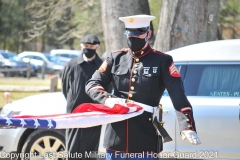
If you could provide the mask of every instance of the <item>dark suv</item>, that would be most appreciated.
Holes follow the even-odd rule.
[[[10,51],[4,50],[0,50],[0,66],[1,68],[10,69],[24,69],[28,67],[28,64],[24,62],[19,58],[18,57],[16,53]],[[4,72],[2,73],[6,76],[23,75],[26,75],[26,71],[21,71],[23,70],[15,71],[17,70],[13,71]]]

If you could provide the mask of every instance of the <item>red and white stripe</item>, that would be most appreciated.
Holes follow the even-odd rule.
[[[139,115],[143,113],[143,111],[144,111],[142,107],[136,104],[127,104],[127,106],[119,105],[121,104],[116,104],[111,108],[105,105],[101,104],[84,103],[75,108],[72,113],[60,114],[51,115],[47,115],[33,116],[29,115],[15,116],[12,118],[19,118],[26,119],[30,118],[39,119],[51,119],[56,122],[56,128],[54,129],[76,128],[86,128],[100,125],[105,124],[112,123],[125,120]]]
[[[174,64],[173,61],[172,63],[169,67],[169,72],[172,77],[181,77],[179,72],[177,68]]]

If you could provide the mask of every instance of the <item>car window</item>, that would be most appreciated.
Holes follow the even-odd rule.
[[[43,61],[43,58],[39,56],[33,56],[32,59],[39,60]]]
[[[34,56],[27,55],[29,56],[24,56],[21,58],[29,58],[30,59]]]
[[[17,56],[17,54],[11,53],[10,53],[1,53],[2,56],[6,59],[15,59],[13,58]]]
[[[77,58],[79,56],[75,55],[69,55],[69,58]]]
[[[240,97],[240,65],[188,65],[187,68],[185,77],[184,82],[185,91],[187,96],[198,96],[231,97]]]
[[[60,59],[56,56],[49,55],[45,55],[50,62],[58,63],[61,62]]]
[[[69,55],[67,54],[60,54],[57,56],[62,57],[69,58]]]
[[[60,57],[69,58],[77,58],[78,56],[77,55],[69,54],[59,54],[56,56]]]

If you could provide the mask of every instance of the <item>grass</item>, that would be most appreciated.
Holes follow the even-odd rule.
[[[42,79],[34,77],[29,79],[20,77],[1,77],[0,80],[0,85],[8,85],[25,86],[49,86],[50,84],[50,79],[48,78]],[[61,87],[60,81],[60,80],[59,78],[59,83],[57,84],[60,84],[58,87]]]
[[[44,93],[45,92],[11,92],[11,96],[8,100],[8,101],[6,99],[4,96],[4,92],[0,91],[0,109],[6,104],[8,103],[6,102],[10,102],[20,99],[21,99],[28,96],[33,95]]]
[[[50,88],[50,78],[45,78],[44,80],[39,78],[35,77],[29,79],[20,77],[0,77],[0,86],[27,86],[25,87],[32,86],[49,86]],[[8,101],[9,102],[15,101],[16,100],[21,99],[28,96],[38,94],[43,93],[45,92],[15,92],[11,91],[11,96]],[[7,102],[6,98],[4,96],[4,92],[6,91],[0,91],[0,110]],[[61,90],[61,79],[58,79],[58,90]]]

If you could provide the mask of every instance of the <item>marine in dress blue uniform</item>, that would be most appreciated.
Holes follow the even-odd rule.
[[[86,84],[86,93],[95,101],[104,104],[109,100],[119,98],[136,101],[153,107],[158,106],[161,98],[165,89],[167,89],[175,109],[181,131],[189,130],[195,137],[195,144],[201,143],[196,134],[196,128],[191,104],[189,102],[186,96],[180,74],[175,66],[171,56],[155,50],[147,43],[152,33],[149,27],[150,21],[156,17],[147,15],[136,15],[134,16],[122,17],[118,18],[125,23],[127,41],[129,48],[125,48],[111,53],[111,54],[103,63],[99,69],[95,72],[90,80]],[[120,153],[157,153],[163,150],[161,138],[160,141],[152,122],[152,113],[148,111],[144,111],[144,113],[136,117],[123,121],[110,124],[107,125],[104,140],[104,146],[107,150],[107,153],[115,154],[116,155],[108,158],[109,159],[124,159]],[[106,91],[106,88],[111,82],[114,89],[114,94],[112,95]],[[154,159],[154,157],[146,156],[139,159]],[[139,157],[135,157],[137,160]]]

